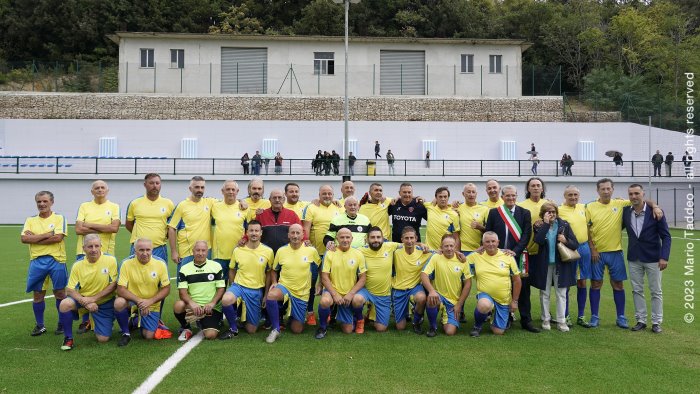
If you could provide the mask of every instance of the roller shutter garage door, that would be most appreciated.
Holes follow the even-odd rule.
[[[410,51],[380,50],[380,94],[385,95],[425,95],[425,51]]]
[[[267,93],[267,48],[247,48],[221,47],[221,93],[262,94]]]

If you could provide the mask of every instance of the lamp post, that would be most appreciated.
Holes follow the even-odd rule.
[[[348,159],[349,155],[349,134],[348,115],[349,111],[348,92],[348,21],[349,7],[350,3],[356,4],[360,2],[360,0],[332,0],[338,4],[344,4],[344,53],[345,57],[344,74],[344,148],[343,163],[344,161],[343,181],[350,180]]]

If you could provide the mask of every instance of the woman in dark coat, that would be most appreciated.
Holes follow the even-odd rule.
[[[547,202],[542,205],[539,216],[542,220],[534,225],[534,240],[539,246],[539,253],[532,258],[530,270],[530,284],[540,290],[540,299],[542,311],[542,329],[551,330],[550,320],[551,320],[550,310],[551,288],[555,289],[557,304],[556,320],[559,331],[568,332],[569,328],[566,322],[566,306],[569,287],[576,285],[576,262],[562,262],[557,249],[557,243],[561,242],[572,250],[576,250],[579,244],[568,222],[558,217],[558,209],[555,204]]]

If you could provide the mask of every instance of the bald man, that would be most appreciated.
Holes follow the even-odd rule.
[[[77,243],[77,260],[81,260],[84,256],[83,249],[83,239],[86,234],[98,234],[100,238],[105,253],[114,255],[116,236],[120,226],[120,210],[119,205],[108,200],[109,188],[106,182],[100,180],[92,182],[91,189],[91,193],[93,196],[93,200],[82,203],[79,208],[75,224],[75,231],[78,236]]]

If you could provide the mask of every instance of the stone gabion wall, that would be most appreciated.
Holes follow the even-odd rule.
[[[621,113],[616,111],[605,112],[599,111],[583,111],[579,112],[567,112],[565,116],[567,122],[618,122],[622,120]]]
[[[343,97],[249,96],[188,96],[137,94],[17,93],[0,93],[0,118],[9,119],[118,119],[231,120],[312,120],[337,121],[343,119]],[[407,97],[379,96],[375,97],[354,97],[349,100],[350,119],[354,121],[432,121],[559,122],[564,121],[563,105],[561,97],[481,98],[425,97]]]

